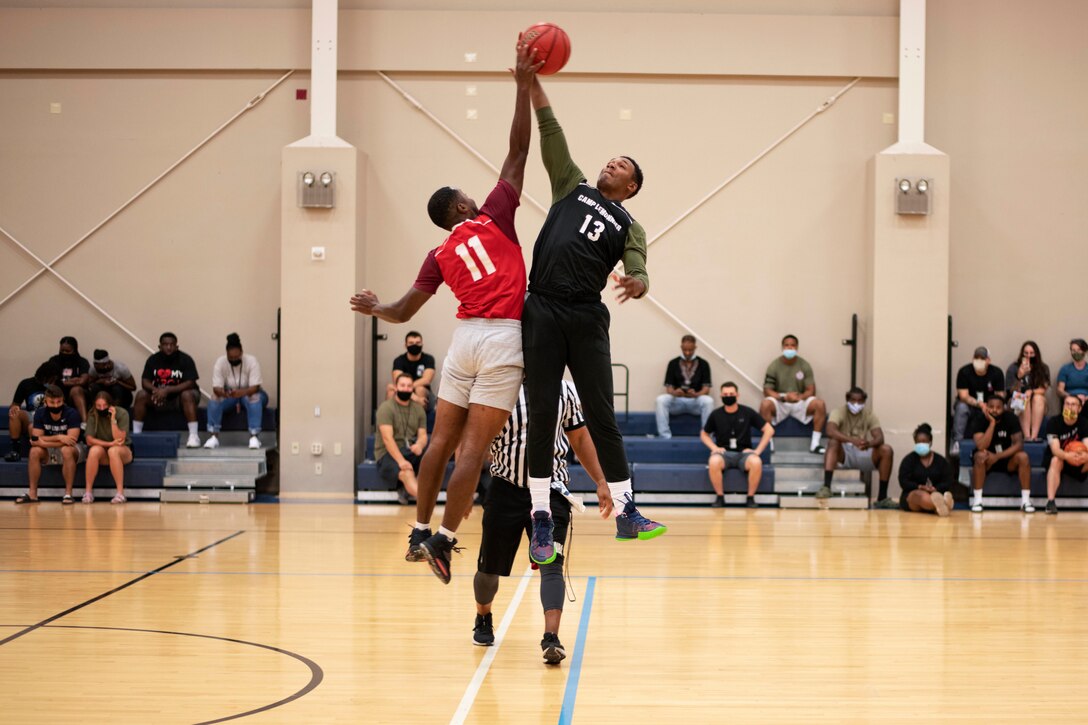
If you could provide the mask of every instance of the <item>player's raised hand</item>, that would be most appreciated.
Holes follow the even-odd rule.
[[[378,298],[372,291],[364,289],[350,299],[350,305],[352,310],[366,315],[372,315],[375,307],[379,304]]]
[[[630,299],[637,298],[644,294],[646,290],[646,285],[640,280],[636,278],[624,275],[623,277],[614,278],[617,282],[614,289],[623,291],[616,297],[620,304],[625,302]]]
[[[531,83],[537,71],[543,66],[544,61],[536,61],[536,48],[532,47],[527,43],[522,40],[522,35],[520,33],[516,47],[516,60],[515,67],[510,69],[519,84],[527,84]]]

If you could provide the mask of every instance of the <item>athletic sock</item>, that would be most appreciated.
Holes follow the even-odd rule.
[[[194,421],[192,422],[188,422],[187,425],[190,435],[198,435],[198,421]]]
[[[443,535],[452,541],[455,538],[456,532],[450,530],[443,526],[439,528],[438,533]]]
[[[132,423],[133,429],[133,433],[139,434],[143,432],[144,422],[142,421],[133,421]]]
[[[888,498],[888,492],[889,480],[879,480],[879,491],[878,500],[883,500]]]
[[[528,480],[528,484],[530,492],[532,505],[532,512],[543,511],[550,513],[550,495],[551,481],[550,477],[543,477],[539,478],[530,476]]]
[[[632,484],[631,479],[625,479],[624,481],[616,482],[608,482],[608,486],[610,491],[614,506],[613,515],[616,516],[622,514],[627,501],[633,499]]]
[[[1026,490],[1021,490],[1022,503],[1030,503],[1030,490],[1024,491]]]
[[[824,470],[824,486],[831,486],[834,471],[830,471]]]
[[[414,525],[414,529],[419,530],[429,530],[429,524],[422,523],[417,521]]]
[[[810,447],[813,449],[817,448],[821,444],[822,436],[822,432],[814,431],[812,435],[812,441]]]
[[[972,503],[981,505],[982,501],[982,496],[983,492],[982,489],[974,489],[972,496]]]

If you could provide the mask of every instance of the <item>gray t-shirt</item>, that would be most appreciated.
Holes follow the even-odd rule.
[[[131,369],[124,363],[113,359],[113,370],[104,374],[99,373],[93,365],[89,372],[89,382],[93,384],[98,382],[100,378],[107,377],[112,377],[119,381],[132,377]]]

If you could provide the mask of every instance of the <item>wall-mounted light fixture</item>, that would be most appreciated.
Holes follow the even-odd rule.
[[[932,180],[921,178],[914,182],[906,178],[896,179],[896,213],[910,215],[928,215],[930,211],[930,199],[929,192]]]
[[[298,200],[298,206],[306,208],[333,208],[335,204],[335,175],[331,172],[326,171],[319,174],[309,171],[299,173]]]

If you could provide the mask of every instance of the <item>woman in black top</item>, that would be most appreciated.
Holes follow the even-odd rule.
[[[900,499],[900,508],[905,511],[935,513],[940,516],[947,516],[954,505],[950,491],[951,485],[954,481],[952,470],[947,460],[932,450],[932,427],[923,422],[913,433],[915,449],[902,460],[899,471],[899,481],[902,491]]]
[[[1042,425],[1046,410],[1046,396],[1051,380],[1049,368],[1043,360],[1038,345],[1030,340],[1023,343],[1018,359],[1010,364],[1006,372],[1006,387],[1010,409],[1019,417],[1025,441],[1039,440],[1042,432]]]

